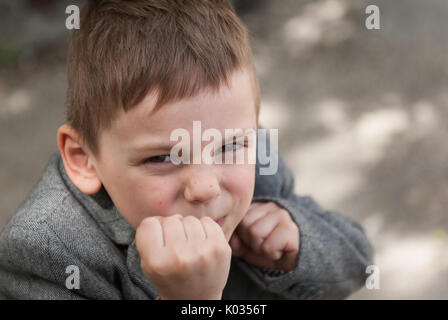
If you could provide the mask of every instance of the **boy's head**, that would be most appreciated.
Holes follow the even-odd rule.
[[[98,192],[103,185],[120,212],[135,229],[146,216],[191,215],[198,217],[207,216],[217,219],[226,216],[222,227],[228,239],[249,207],[253,192],[255,173],[254,164],[198,164],[176,165],[166,160],[175,142],[170,141],[170,133],[177,128],[185,128],[193,138],[192,126],[194,120],[201,121],[202,131],[211,128],[218,129],[225,138],[224,129],[258,129],[259,93],[246,29],[227,0],[197,0],[193,1],[157,0],[100,0],[90,2],[82,9],[80,29],[74,31],[70,40],[68,55],[67,123],[58,130],[58,143],[67,173],[75,185],[84,193],[91,194]],[[220,148],[230,142],[223,141]]]

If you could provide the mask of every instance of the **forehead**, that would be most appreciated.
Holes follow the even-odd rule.
[[[229,86],[223,85],[215,92],[210,89],[205,89],[199,92],[196,96],[172,102],[164,105],[156,111],[154,111],[157,96],[153,93],[148,94],[140,103],[126,112],[121,110],[108,131],[115,139],[131,146],[141,144],[151,140],[168,140],[172,131],[181,127],[191,132],[194,121],[200,120],[202,129],[214,128],[223,132],[227,128],[251,128],[256,129],[255,95],[253,80],[249,71],[243,70],[234,73],[229,79]]]

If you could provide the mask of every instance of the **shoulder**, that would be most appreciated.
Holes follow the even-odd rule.
[[[75,292],[80,297],[107,299],[114,299],[122,297],[120,291],[116,284],[118,280],[127,274],[123,249],[115,244],[105,233],[101,225],[91,216],[85,203],[81,202],[67,184],[58,167],[59,160],[56,154],[49,162],[42,176],[28,196],[22,203],[4,229],[0,232],[0,296],[23,298],[49,297],[70,298],[75,294],[66,288],[66,280],[74,265],[81,276],[81,289]]]
[[[21,204],[4,229],[1,235],[9,234],[23,237],[23,241],[36,241],[40,239],[54,238],[58,238],[63,242],[68,245],[71,240],[82,239],[77,245],[87,244],[90,242],[105,238],[97,224],[80,201],[72,193],[64,181],[58,169],[58,163],[59,159],[58,154],[54,154],[50,159],[41,177],[27,197]],[[15,242],[12,245],[20,245],[21,241]],[[20,235],[27,236],[26,238]]]
[[[63,179],[57,172],[56,160],[53,156],[42,176],[28,196],[22,203],[0,234],[0,268],[13,270],[18,273],[32,273],[47,278],[59,281],[66,278],[65,270],[68,266],[75,265],[91,270],[106,273],[110,270],[101,270],[112,266],[113,256],[119,256],[119,251],[84,207],[70,191],[64,183]]]

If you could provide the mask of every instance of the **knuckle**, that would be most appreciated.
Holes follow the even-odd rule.
[[[144,261],[141,262],[142,270],[149,274],[158,276],[162,276],[166,274],[170,271],[166,264],[161,260],[159,259],[155,259],[149,263],[147,263]]]
[[[207,267],[210,263],[212,259],[210,252],[207,250],[201,250],[198,254],[196,260],[198,261],[196,262],[199,268],[203,269]]]
[[[162,264],[160,263],[152,263],[152,265],[148,268],[151,273],[154,274],[159,275],[163,275],[163,273],[168,271],[168,268]]]
[[[299,230],[299,229],[296,223],[292,223],[291,222],[290,227],[294,232],[298,232]]]
[[[200,220],[201,222],[205,223],[209,223],[214,222],[212,218],[208,216],[203,216],[205,217],[201,217]]]
[[[281,219],[284,220],[290,220],[291,218],[289,212],[284,209],[280,209],[279,211],[278,209],[278,213]]]
[[[267,244],[262,246],[262,252],[266,255],[275,260],[279,258],[279,254],[280,254],[278,250],[276,250],[276,248],[270,244]]]
[[[294,221],[290,220],[285,222],[280,225],[286,232],[289,232],[298,233],[298,227]]]
[[[176,263],[179,268],[179,269],[183,270],[187,270],[192,265],[192,261],[191,259],[184,256],[177,256]]]
[[[175,216],[168,216],[164,218],[164,221],[167,221],[172,222],[178,220],[180,220]]]
[[[189,216],[184,218],[183,217],[182,224],[185,226],[192,226],[198,223],[198,221],[195,217],[191,216]],[[186,228],[185,231],[187,232]]]
[[[196,217],[192,216],[187,216],[183,218],[183,220],[184,222],[193,223],[197,221],[198,219]]]
[[[279,206],[273,201],[269,201],[267,204],[267,206],[272,207],[270,208],[275,208]]]
[[[208,217],[202,217],[200,220],[204,228],[207,232],[208,236],[210,236],[214,237],[219,233],[221,229],[220,227],[212,218]]]
[[[201,263],[208,263],[213,257],[213,252],[209,247],[205,246],[198,251],[198,261]]]
[[[153,224],[159,223],[157,219],[158,218],[152,217],[146,217],[141,221],[140,226],[137,230],[142,228],[146,228],[155,225]]]
[[[215,246],[214,251],[215,257],[224,257],[231,256],[232,252],[231,248],[227,243],[223,243],[225,244]]]
[[[264,241],[261,245],[261,250],[265,253],[269,254],[274,252],[275,251],[273,245],[267,241]]]
[[[175,270],[177,271],[184,272],[188,272],[191,268],[194,263],[193,264],[194,260],[191,257],[186,254],[179,254],[179,253],[174,255],[174,261],[173,265]]]
[[[256,225],[252,224],[254,225],[252,225],[248,228],[248,232],[251,237],[255,238],[259,237],[259,230]]]
[[[250,220],[247,215],[242,219],[242,222],[241,220],[240,225],[244,227],[245,228],[251,227],[250,226]]]

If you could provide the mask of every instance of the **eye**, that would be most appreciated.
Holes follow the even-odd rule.
[[[235,142],[225,145],[221,148],[221,152],[232,151],[234,151],[240,147],[244,147],[246,146],[245,143],[240,143]],[[229,145],[233,146],[227,150],[226,151],[226,146],[231,146]],[[238,148],[235,148],[236,147]]]
[[[163,164],[167,164],[171,163],[170,156],[171,155],[158,155],[160,156],[156,156],[145,159],[143,162],[146,164],[146,163],[151,164],[159,164],[157,163]],[[165,161],[166,160],[168,161]]]

